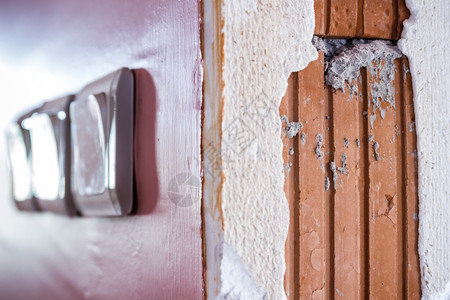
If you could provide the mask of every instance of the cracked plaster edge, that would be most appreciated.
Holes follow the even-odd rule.
[[[450,299],[450,240],[448,236],[450,229],[450,185],[448,185],[450,158],[447,151],[450,147],[450,103],[446,92],[450,84],[448,63],[445,58],[450,45],[450,28],[446,25],[450,16],[450,2],[443,0],[430,2],[423,0],[406,0],[406,4],[411,13],[411,17],[403,22],[404,28],[401,39],[398,44],[400,49],[408,58],[412,75],[414,102],[416,121],[419,179],[418,185],[419,193],[419,250],[421,277],[422,299]]]
[[[311,42],[314,29],[314,4],[312,0],[292,1],[283,0],[271,1],[264,0],[260,1],[224,0],[221,7],[221,17],[223,21],[223,45],[224,51],[222,76],[224,84],[222,94],[223,100],[221,154],[223,175],[227,179],[223,182],[221,196],[221,207],[223,214],[223,240],[242,260],[258,287],[262,288],[269,299],[285,299],[284,282],[285,266],[284,249],[289,223],[289,212],[288,203],[283,189],[284,183],[281,132],[281,122],[279,116],[279,105],[287,87],[287,79],[291,73],[305,68],[309,62],[317,58],[317,52]],[[229,133],[236,133],[242,134],[240,141],[249,141],[244,146]],[[219,276],[228,276],[226,270],[228,266],[220,264]],[[216,283],[216,288],[227,280],[223,277]],[[261,108],[261,103],[265,104],[263,110],[251,111],[257,107]]]

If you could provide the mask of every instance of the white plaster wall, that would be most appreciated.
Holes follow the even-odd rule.
[[[450,185],[448,181],[450,174],[450,94],[449,61],[447,57],[450,46],[450,27],[448,21],[450,17],[450,2],[446,0],[429,1],[425,0],[406,0],[407,5],[411,12],[411,17],[404,22],[404,30],[399,44],[400,48],[409,58],[413,82],[419,164],[419,249],[422,283],[423,299],[450,299]]]
[[[290,74],[303,68],[312,60],[317,59],[317,52],[311,43],[314,27],[313,0],[290,1],[286,0],[224,0],[222,8],[224,42],[223,93],[222,154],[223,172],[226,179],[223,185],[222,202],[225,247],[223,251],[224,262],[221,267],[222,277],[222,295],[227,294],[228,279],[234,274],[243,272],[230,272],[225,264],[225,260],[229,255],[226,250],[232,248],[242,260],[257,286],[255,293],[262,290],[268,299],[285,299],[283,283],[285,269],[284,248],[289,222],[289,213],[288,204],[283,189],[284,182],[281,135],[281,125],[278,108],[287,86],[287,80]],[[251,299],[242,293],[240,299]]]

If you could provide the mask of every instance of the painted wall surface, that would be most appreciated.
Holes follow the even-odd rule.
[[[205,89],[205,116],[217,113],[219,125],[207,122],[207,138],[216,137],[215,148],[220,154],[218,158],[210,158],[205,153],[205,168],[219,166],[222,182],[215,177],[206,178],[205,192],[215,196],[211,203],[206,202],[206,220],[215,226],[207,236],[208,298],[222,297],[231,291],[245,299],[256,299],[254,295],[265,295],[270,299],[283,299],[284,249],[289,211],[283,190],[283,166],[278,107],[287,85],[287,78],[291,72],[300,70],[317,57],[310,43],[314,28],[313,1],[256,1],[226,0],[217,7],[206,5],[205,11],[211,16],[217,15],[221,25],[205,26],[206,42],[206,70],[221,61],[219,71],[207,73],[206,79],[222,87],[219,91]],[[446,90],[450,85],[446,51],[449,47],[450,31],[448,24],[450,5],[446,0],[408,0],[407,5],[412,15],[406,22],[399,48],[409,57],[413,79],[419,164],[420,230],[419,252],[422,275],[423,299],[448,299],[450,295],[450,238],[450,185],[446,182],[449,175],[450,121],[449,116],[450,104]],[[249,282],[248,276],[254,281],[246,286],[254,289],[251,297],[239,282]]]
[[[157,186],[155,197],[140,200],[138,215],[124,218],[69,218],[48,213],[26,213],[17,211],[9,199],[9,180],[6,167],[4,136],[0,135],[0,299],[202,299],[202,253],[200,199],[200,171],[201,87],[202,77],[200,43],[199,1],[65,1],[41,0],[36,1],[3,1],[0,6],[0,132],[18,112],[45,99],[78,91],[87,83],[121,67],[144,68],[151,74],[155,86],[157,111],[156,124]],[[171,179],[183,172],[189,173],[199,180],[198,190],[194,191],[192,205],[185,207],[178,206],[170,199]]]
[[[416,117],[417,145],[419,164],[419,248],[422,282],[422,293],[424,299],[450,299],[450,185],[448,184],[450,160],[450,99],[448,90],[450,86],[449,62],[446,58],[450,44],[450,29],[449,25],[450,11],[450,2],[443,0],[434,1],[414,0],[407,0],[406,3],[411,12],[411,17],[404,22],[404,31],[399,45],[401,50],[408,56],[412,74]]]

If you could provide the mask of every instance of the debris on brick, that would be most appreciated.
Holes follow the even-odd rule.
[[[286,173],[289,173],[291,170],[292,162],[287,162],[289,163],[284,164],[284,169]]]
[[[347,43],[347,39],[330,39],[322,38],[317,36],[313,36],[312,43],[315,47],[316,49],[322,51],[324,54],[326,62],[327,61],[331,59],[333,57],[341,52],[343,48]]]
[[[329,62],[325,77],[326,84],[331,86],[337,90],[339,89],[343,91],[345,86],[345,82],[350,83],[357,80],[360,75],[360,69],[366,66],[372,78],[378,78],[386,84],[391,82],[394,78],[394,59],[401,57],[402,53],[390,41],[375,40],[371,41],[357,40],[353,40],[353,45],[338,51],[338,55],[334,56]],[[383,101],[389,101],[393,97],[388,97]],[[390,93],[387,96],[394,94]],[[383,64],[381,62],[385,60]]]
[[[289,121],[287,117],[288,116],[282,115],[281,118],[281,122],[287,123],[286,124],[286,129],[285,127],[287,137],[290,138],[294,138],[303,127],[303,124],[300,122]]]
[[[337,170],[341,173],[346,175],[347,173],[348,175],[348,172],[347,157],[346,153],[342,153],[341,158],[341,160],[342,166],[337,168]]]
[[[302,132],[300,137],[302,145],[303,143],[303,146],[306,142],[306,134],[303,132]]]
[[[323,143],[323,139],[321,134],[317,134],[316,137],[316,142],[317,142],[315,150],[315,154],[317,155],[317,159],[321,159],[323,156],[321,150]]]
[[[381,118],[384,119],[385,115],[384,109],[381,109],[381,101],[386,102],[391,106],[395,108],[395,90],[392,83],[395,76],[395,67],[394,60],[403,56],[398,48],[389,41],[381,40],[348,40],[344,47],[334,53],[338,53],[328,61],[325,73],[325,83],[331,86],[336,90],[344,91],[346,85],[350,92],[350,99],[353,99],[353,94],[357,93],[357,84],[361,79],[360,68],[366,67],[369,74],[371,83],[369,88],[370,92],[369,106],[373,105],[373,112],[370,118],[370,124],[372,129],[376,116],[376,110],[380,109]]]
[[[345,137],[344,140],[344,148],[348,148],[349,144],[349,139]]]
[[[335,190],[336,188],[336,184],[338,176],[337,175],[335,162],[333,161],[331,161],[329,165],[331,171],[333,175],[333,181]]]
[[[379,111],[380,109],[380,115],[383,120],[385,118],[386,110],[381,108],[380,106]]]
[[[380,160],[380,156],[378,152],[379,146],[378,142],[374,142],[373,147],[374,152],[376,161],[379,161]]]
[[[375,120],[376,120],[376,115],[375,113],[373,114],[369,117],[371,129],[373,129],[373,125]]]
[[[325,179],[325,191],[328,191],[330,187],[330,181],[328,176],[326,176]]]

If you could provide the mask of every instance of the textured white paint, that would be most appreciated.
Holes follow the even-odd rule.
[[[281,299],[285,298],[283,283],[285,269],[284,248],[289,222],[289,209],[283,188],[284,182],[281,135],[281,125],[278,108],[287,86],[287,80],[290,74],[303,68],[312,60],[317,59],[317,53],[311,42],[314,26],[313,0],[290,1],[286,0],[259,1],[237,0],[225,0],[222,6],[223,30],[224,38],[223,97],[224,105],[222,129],[222,165],[225,178],[222,194],[222,205],[224,224],[224,240],[242,259],[255,281],[267,294],[267,299]],[[222,264],[221,270],[222,276],[227,276],[226,269],[227,265]]]
[[[450,162],[450,99],[448,90],[450,86],[448,51],[450,47],[450,27],[448,23],[450,16],[450,2],[446,0],[427,1],[423,0],[406,0],[407,5],[411,12],[411,17],[404,22],[404,28],[402,39],[399,43],[400,48],[409,58],[413,81],[414,97],[418,143],[419,171],[419,250],[422,281],[422,291],[424,299],[450,299],[450,185],[448,181],[450,174],[449,170]]]

